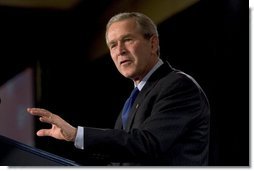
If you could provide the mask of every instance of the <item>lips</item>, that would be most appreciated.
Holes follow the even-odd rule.
[[[127,64],[131,62],[131,60],[124,60],[120,62],[120,66],[121,65]]]

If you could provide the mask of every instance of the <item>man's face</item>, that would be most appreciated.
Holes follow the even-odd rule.
[[[128,19],[113,23],[108,29],[107,40],[111,56],[117,68],[122,75],[133,80],[138,83],[142,80],[142,79],[153,66],[156,62],[157,57],[156,52],[158,47],[156,43],[158,43],[158,39],[156,36],[152,36],[149,40],[145,39],[139,30],[136,23],[134,19]]]

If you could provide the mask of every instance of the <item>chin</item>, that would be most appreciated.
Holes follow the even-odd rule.
[[[131,79],[135,78],[135,74],[136,75],[134,71],[133,70],[129,68],[127,71],[126,69],[121,71],[121,74],[125,77]]]
[[[132,74],[126,73],[122,73],[123,76],[127,78],[132,79],[132,77],[133,79]]]

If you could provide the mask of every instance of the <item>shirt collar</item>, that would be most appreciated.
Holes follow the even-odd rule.
[[[159,57],[159,59],[158,61],[154,66],[146,75],[141,81],[138,85],[135,85],[134,83],[135,88],[137,86],[140,92],[142,88],[143,88],[147,81],[154,72],[164,63]]]

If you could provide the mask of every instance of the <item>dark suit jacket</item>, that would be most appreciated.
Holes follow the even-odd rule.
[[[91,152],[96,157],[108,158],[113,164],[128,165],[175,165],[179,166],[204,165],[208,165],[209,135],[209,124],[210,112],[208,100],[200,87],[194,79],[188,75],[180,71],[174,69],[166,62],[156,70],[151,76],[143,88],[139,93],[135,101],[128,118],[126,131],[122,129],[121,115],[119,115],[115,125],[115,129],[101,129],[85,127],[84,136],[84,145],[85,151]]]

